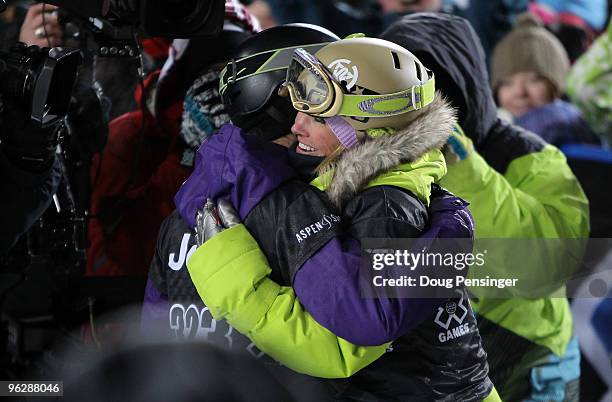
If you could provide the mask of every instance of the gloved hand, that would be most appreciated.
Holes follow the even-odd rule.
[[[443,152],[448,165],[451,165],[466,159],[470,154],[474,152],[474,148],[472,140],[466,136],[458,125],[455,125],[453,132],[443,148]]]
[[[217,206],[219,216],[221,221],[225,228],[230,228],[237,225],[242,223],[241,219],[239,215],[230,202],[226,200],[220,200]]]
[[[207,201],[203,208],[196,213],[196,243],[199,246],[224,230],[240,224],[241,220],[238,214],[231,204],[227,200],[222,200],[216,205],[211,199],[207,199]]]

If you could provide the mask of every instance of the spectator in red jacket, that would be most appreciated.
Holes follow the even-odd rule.
[[[189,175],[192,169],[193,157],[199,143],[186,132],[181,135],[180,129],[185,95],[195,78],[209,70],[210,81],[202,84],[201,92],[190,96],[206,97],[209,108],[202,111],[202,124],[209,124],[210,134],[229,119],[216,106],[221,104],[217,90],[220,69],[236,46],[258,29],[258,24],[237,1],[227,0],[226,5],[226,17],[223,32],[213,41],[207,39],[175,40],[170,48],[169,56],[161,72],[152,73],[145,81],[143,87],[136,90],[136,101],[140,108],[115,119],[110,123],[108,143],[103,152],[95,156],[92,164],[91,177],[93,190],[90,209],[92,214],[88,230],[91,245],[87,252],[86,274],[90,276],[146,276],[151,260],[160,224],[174,209],[173,197],[181,184]]]

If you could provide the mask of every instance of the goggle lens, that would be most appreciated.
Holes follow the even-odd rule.
[[[321,66],[315,58],[307,52],[301,49],[297,49],[288,70],[287,79],[287,85],[291,86],[295,97],[294,101],[305,103],[312,107],[318,106],[324,103],[331,94],[328,83],[322,75],[326,73],[321,70]]]

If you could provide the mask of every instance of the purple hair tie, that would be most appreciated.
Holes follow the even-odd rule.
[[[325,119],[326,124],[327,123],[334,134],[345,148],[349,149],[355,147],[359,143],[355,129],[347,122],[342,117],[338,116],[333,116]]]

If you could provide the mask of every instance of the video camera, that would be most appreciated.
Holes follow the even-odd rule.
[[[82,17],[106,19],[116,26],[128,26],[135,27],[142,34],[149,36],[157,36],[175,38],[187,38],[205,36],[217,36],[222,29],[225,11],[225,0],[90,0],[86,1],[78,0],[49,0],[48,2],[68,10]]]
[[[0,93],[7,98],[16,98],[28,105],[31,119],[44,127],[51,125],[62,119],[67,113],[71,95],[77,75],[77,70],[81,60],[80,52],[78,50],[58,47],[54,48],[40,48],[36,46],[27,46],[22,43],[18,43],[8,52],[0,52]]]
[[[0,315],[7,312],[11,324],[7,326],[13,348],[11,368],[30,367],[43,352],[39,345],[50,344],[49,328],[69,328],[81,322],[85,314],[93,321],[94,301],[97,315],[101,309],[114,309],[135,294],[140,301],[145,280],[122,282],[114,277],[105,282],[97,278],[84,278],[90,186],[90,155],[74,144],[78,139],[78,134],[70,135],[72,114],[77,115],[86,130],[73,129],[75,133],[84,132],[89,147],[93,141],[97,113],[80,113],[80,108],[87,104],[96,104],[79,98],[76,108],[71,108],[71,97],[77,74],[80,69],[79,82],[91,83],[86,74],[92,74],[92,55],[115,57],[139,57],[138,36],[187,37],[215,35],[221,31],[224,19],[224,0],[77,0],[48,0],[59,7],[58,20],[61,25],[64,12],[78,34],[72,37],[64,25],[64,40],[75,48],[41,48],[19,44],[9,51],[0,52],[0,94],[5,105],[13,103],[25,106],[34,122],[49,125],[65,119],[64,127],[52,135],[62,137],[54,155],[62,172],[62,180],[54,198],[55,208],[49,208],[45,214],[27,233],[6,257],[0,255],[0,269],[17,276],[12,287],[4,286],[0,293]],[[12,299],[19,306],[27,304],[29,310],[1,308]],[[45,293],[38,291],[38,279],[45,279]],[[11,131],[20,134],[19,130],[10,130],[0,127],[0,138]],[[32,298],[24,295],[40,295],[41,303],[32,302]],[[0,316],[0,342],[3,337],[3,324]],[[0,12],[5,6],[5,0],[0,0]],[[29,320],[35,314],[41,321]],[[114,285],[119,291],[109,291]],[[79,69],[81,58],[85,61]]]
[[[222,30],[225,10],[225,0],[49,0],[49,3],[64,8],[93,34],[98,44],[95,52],[100,56],[135,57],[137,50],[129,33],[133,31],[143,35],[176,38],[186,38],[204,36],[215,36]],[[31,119],[44,126],[56,123],[66,114],[81,58],[79,50],[64,48],[41,48],[19,44],[8,52],[0,52],[0,94],[22,100],[28,104]],[[0,0],[0,13],[6,8],[6,0]]]

